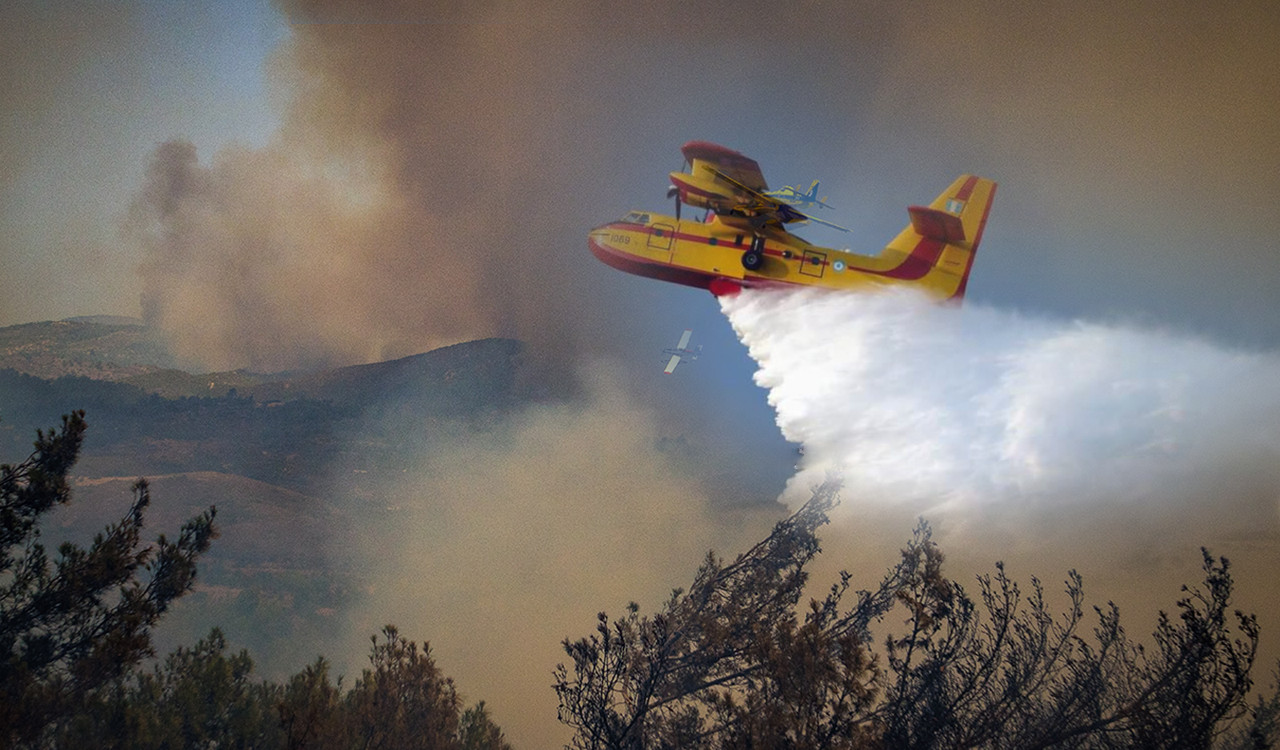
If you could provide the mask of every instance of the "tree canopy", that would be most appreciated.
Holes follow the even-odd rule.
[[[730,563],[709,555],[687,591],[677,589],[658,614],[641,615],[634,603],[619,620],[600,613],[595,634],[563,644],[570,661],[554,671],[560,720],[575,730],[574,748],[700,748],[1207,747],[1227,737],[1275,737],[1275,697],[1250,709],[1246,702],[1259,635],[1255,617],[1228,610],[1232,585],[1228,561],[1203,552],[1204,582],[1176,603],[1176,616],[1162,613],[1148,646],[1127,637],[1114,604],[1092,610],[1093,627],[1088,627],[1081,578],[1072,570],[1064,583],[1070,606],[1064,614],[1051,614],[1038,579],[1025,592],[1000,566],[978,580],[976,598],[943,574],[944,557],[922,521],[894,567],[870,590],[850,591],[851,574],[845,572],[823,598],[798,607],[807,583],[806,566],[820,550],[816,533],[837,496],[838,484],[829,481],[794,515],[778,524],[769,537]],[[876,650],[873,631],[883,633],[883,650]]]
[[[213,507],[184,524],[175,541],[161,535],[152,543],[142,543],[143,514],[150,502],[149,485],[141,479],[134,486],[134,499],[126,515],[95,536],[88,548],[69,543],[60,543],[52,560],[40,540],[40,517],[70,500],[68,474],[77,457],[86,427],[83,411],[64,416],[61,429],[38,432],[34,452],[21,464],[0,466],[0,656],[6,663],[0,678],[0,726],[10,742],[35,742],[52,722],[75,712],[89,693],[126,673],[135,664],[152,653],[151,630],[175,599],[187,592],[195,580],[197,558],[216,535]]]

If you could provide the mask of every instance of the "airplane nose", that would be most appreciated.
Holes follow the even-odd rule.
[[[610,230],[608,225],[603,225],[590,231],[588,237],[590,250],[599,257],[616,251],[616,249],[609,240]]]

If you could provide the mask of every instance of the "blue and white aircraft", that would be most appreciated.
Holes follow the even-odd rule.
[[[825,200],[817,197],[819,181],[814,180],[808,191],[802,191],[798,186],[785,186],[776,190],[766,192],[763,194],[794,206],[801,208],[832,208]]]

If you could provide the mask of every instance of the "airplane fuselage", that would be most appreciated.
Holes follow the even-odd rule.
[[[599,226],[589,233],[589,249],[601,261],[629,273],[710,290],[717,295],[736,292],[744,287],[807,286],[852,290],[907,283],[940,300],[963,295],[965,278],[974,253],[969,247],[921,237],[910,254],[885,249],[878,257],[813,245],[790,233],[771,227],[753,230],[747,218],[714,216],[706,223],[646,212],[632,212],[624,219]],[[759,254],[758,268],[754,258],[747,256],[753,251]]]

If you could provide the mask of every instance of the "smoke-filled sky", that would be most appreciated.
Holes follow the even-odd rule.
[[[1276,361],[1280,347],[1280,247],[1272,202],[1280,192],[1280,7],[1273,3],[1001,3],[972,0],[891,5],[858,2],[613,4],[499,2],[335,4],[242,1],[201,8],[157,2],[5,3],[0,20],[0,325],[94,313],[138,314],[169,332],[179,353],[202,368],[269,370],[371,361],[488,335],[518,336],[555,377],[606,370],[609,398],[584,385],[583,413],[551,414],[543,440],[607,434],[645,412],[654,438],[688,436],[700,463],[695,489],[668,456],[620,435],[587,474],[606,487],[637,465],[674,478],[653,484],[665,508],[754,486],[756,503],[779,491],[795,459],[775,424],[806,443],[806,464],[839,453],[854,473],[829,549],[862,554],[830,565],[888,566],[915,513],[937,513],[961,570],[1013,557],[1050,582],[1073,566],[1145,591],[1167,607],[1196,572],[1195,543],[1243,556],[1255,607],[1277,609],[1269,581],[1276,548]],[[868,305],[837,309],[772,300],[789,326],[739,327],[765,371],[761,372],[710,295],[614,272],[586,252],[586,231],[631,209],[659,210],[682,142],[713,139],[756,157],[774,187],[817,180],[850,235],[803,234],[873,253],[906,223],[905,205],[929,201],[960,172],[976,172],[1001,184],[970,284],[964,323]],[[452,550],[485,525],[463,513],[467,479],[422,467],[421,485],[451,496]],[[501,515],[525,453],[491,449],[484,512]],[[689,326],[705,355],[672,378],[652,377],[661,354]],[[837,422],[823,407],[778,400],[793,392],[851,394],[859,412]],[[494,709],[516,737],[544,745],[546,722],[507,704]],[[650,544],[620,545],[618,554],[663,556],[677,543],[661,523],[641,523]],[[908,475],[877,459],[906,446],[932,470]],[[479,647],[445,639],[400,622],[408,637],[432,638],[440,655]],[[823,346],[869,354],[811,367]],[[955,389],[957,399],[917,398],[908,387]],[[760,354],[785,348],[811,338],[792,360]],[[610,515],[583,513],[585,528],[606,529]],[[416,548],[403,565],[430,565],[430,549]],[[908,390],[877,397],[887,376]],[[651,592],[686,580],[646,582]],[[553,482],[540,503],[565,494]],[[467,683],[461,659],[445,663]],[[704,547],[739,537],[709,534]]]
[[[211,365],[275,366],[322,360],[360,360],[493,332],[556,331],[587,347],[654,308],[691,307],[683,290],[652,290],[589,262],[581,251],[583,230],[632,208],[662,208],[666,171],[679,167],[678,146],[692,137],[718,140],[756,156],[775,185],[821,179],[854,248],[874,251],[904,223],[903,205],[931,198],[960,171],[980,172],[1001,182],[996,212],[970,291],[976,299],[1072,316],[1098,311],[1250,341],[1280,342],[1280,256],[1269,207],[1280,183],[1280,148],[1273,127],[1280,111],[1280,67],[1274,47],[1280,12],[1264,1],[1220,10],[1197,3],[1045,5],[1011,11],[1002,4],[940,2],[907,8],[816,2],[792,7],[674,3],[620,8],[584,2],[547,9],[514,3],[385,4],[364,12],[346,3],[293,3],[274,8],[247,1],[210,8],[178,8],[166,3],[5,4],[0,252],[5,268],[0,324],[99,312],[142,314],[169,327]],[[302,315],[298,303],[318,297],[325,303]]]

